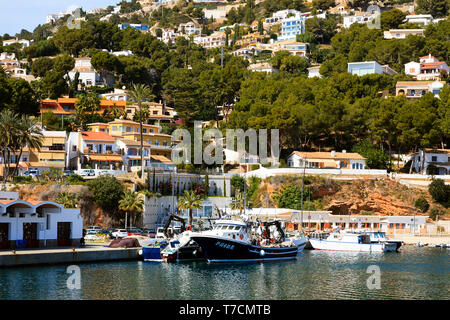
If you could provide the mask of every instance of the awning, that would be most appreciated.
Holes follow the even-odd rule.
[[[123,160],[121,156],[119,155],[93,155],[91,154],[87,156],[90,161],[101,161],[118,162],[122,162]]]

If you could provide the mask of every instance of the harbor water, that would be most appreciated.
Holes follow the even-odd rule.
[[[361,253],[318,251],[306,251],[300,254],[296,260],[276,262],[211,264],[198,262],[171,264],[136,261],[80,264],[80,289],[69,289],[67,283],[71,274],[67,273],[67,265],[8,268],[0,269],[0,299],[127,299],[131,300],[148,299],[275,299],[279,300],[290,299],[414,299],[422,300],[431,299],[450,300],[450,269],[448,249],[406,246],[401,248],[399,253]],[[378,266],[380,271],[380,289],[369,289],[367,283],[372,273],[367,273],[369,266]]]

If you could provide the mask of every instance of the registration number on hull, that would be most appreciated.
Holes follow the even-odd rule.
[[[223,243],[223,242],[218,241],[214,244],[217,246],[224,248],[224,249],[233,250],[235,246],[230,244]]]

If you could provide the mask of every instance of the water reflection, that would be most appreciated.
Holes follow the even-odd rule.
[[[299,255],[297,260],[283,262],[211,264],[200,262],[175,264],[135,262],[84,264],[80,265],[82,290],[71,290],[67,288],[66,281],[70,275],[66,273],[66,266],[52,266],[9,269],[0,269],[0,299],[417,299],[449,299],[450,267],[448,263],[449,251],[435,248],[404,247],[401,253],[381,254],[316,251],[308,251]],[[370,276],[366,271],[369,265],[378,265],[381,270],[381,290],[369,290],[366,285],[366,280]]]

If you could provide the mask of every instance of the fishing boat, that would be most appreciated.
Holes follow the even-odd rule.
[[[296,259],[298,252],[301,252],[306,244],[306,239],[293,241],[285,239],[283,231],[280,226],[279,222],[272,223],[277,226],[279,235],[277,238],[275,235],[270,236],[269,224],[266,223],[266,227],[264,237],[259,237],[254,233],[252,233],[252,227],[246,222],[239,220],[230,220],[224,219],[216,221],[212,230],[199,233],[192,233],[189,237],[193,240],[201,247],[208,262],[238,262],[261,261],[272,261],[279,260]]]
[[[380,241],[376,242],[372,242],[370,235],[368,234],[353,233],[336,230],[335,232],[331,233],[328,237],[324,239],[310,238],[309,241],[312,246],[315,250],[346,251],[367,252],[393,252],[397,251],[397,244],[393,243]]]

